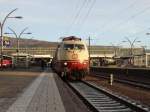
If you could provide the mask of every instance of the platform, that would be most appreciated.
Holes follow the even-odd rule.
[[[27,88],[23,94],[18,97],[16,101],[12,104],[6,112],[66,112],[60,96],[60,94],[57,87],[54,77],[55,73],[45,72],[43,72],[39,77],[35,79],[33,83]]]

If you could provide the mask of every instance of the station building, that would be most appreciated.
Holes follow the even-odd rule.
[[[113,46],[91,46],[90,50],[91,50],[90,54],[91,58],[91,65],[94,66],[102,66],[113,65],[121,67],[124,67],[131,66],[131,65],[135,67],[150,67],[150,52],[147,52],[149,51],[142,48],[134,48],[130,49],[132,48],[115,47],[115,50]]]

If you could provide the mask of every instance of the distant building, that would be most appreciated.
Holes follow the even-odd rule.
[[[146,53],[142,55],[138,55],[134,56],[134,65],[140,67],[150,67],[150,53]]]
[[[109,46],[91,46],[90,49],[91,63],[95,62],[95,65],[102,66],[108,64],[110,61],[110,63],[114,63],[114,61],[116,61],[118,62],[114,64],[116,64],[120,63],[120,65],[123,64],[127,65],[132,58],[132,60],[134,65],[137,66],[144,66],[148,67],[149,66],[149,62],[150,58],[149,59],[149,54],[144,52],[143,48],[133,48],[131,51],[131,48],[125,48],[118,46],[119,47]],[[49,55],[53,57],[55,53],[56,49],[56,48],[58,45],[58,43],[56,42],[44,42],[44,46],[42,46],[42,41],[30,40],[30,43],[29,40],[25,40],[25,42],[23,42],[23,38],[20,43],[19,53],[25,53],[31,55],[41,55],[45,56]],[[4,48],[4,50],[3,54],[8,55],[10,55],[17,52],[17,49],[15,45],[14,47]],[[26,42],[28,41],[29,43]],[[14,41],[16,41],[15,39]],[[22,45],[23,43],[23,47]],[[143,55],[144,54],[146,55]]]

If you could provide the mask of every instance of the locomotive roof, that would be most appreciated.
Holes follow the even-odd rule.
[[[71,36],[63,38],[62,42],[63,41],[71,41],[69,40],[81,41],[81,38],[79,38],[74,36]]]

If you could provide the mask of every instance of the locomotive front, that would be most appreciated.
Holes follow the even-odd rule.
[[[60,49],[58,51],[58,59],[61,63],[60,66],[61,64],[60,68],[62,78],[63,77],[67,77],[69,79],[80,79],[84,78],[87,73],[88,75],[89,69],[89,64],[88,57],[89,59],[88,51],[86,45],[83,41],[78,39],[79,40],[75,39],[70,39],[72,40],[66,40],[62,41],[61,46],[60,44]]]

